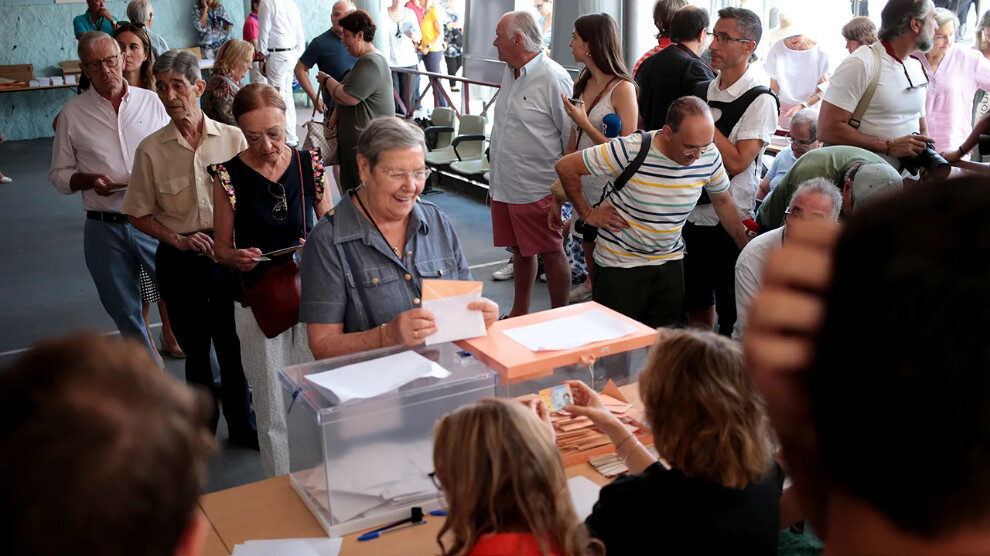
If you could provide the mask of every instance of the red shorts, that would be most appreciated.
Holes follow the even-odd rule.
[[[562,230],[551,229],[548,225],[547,211],[551,206],[551,194],[540,200],[526,204],[512,204],[491,200],[492,226],[495,247],[510,247],[517,248],[520,255],[526,257],[532,256],[540,253],[562,251],[563,247]]]

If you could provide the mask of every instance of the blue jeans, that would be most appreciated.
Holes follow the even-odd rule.
[[[134,228],[129,223],[109,223],[87,218],[84,229],[84,250],[85,260],[104,308],[115,323],[121,335],[141,342],[151,353],[153,360],[158,361],[155,348],[150,342],[142,315],[139,278],[139,268],[141,264],[157,284],[155,258],[158,241]]]
[[[407,113],[411,115],[416,105],[419,93],[420,77],[418,74],[411,74],[396,72],[391,72],[393,84],[393,88],[397,91],[402,103],[405,104]],[[408,69],[418,69],[418,66],[409,66]],[[397,103],[396,108],[397,112],[401,111]]]

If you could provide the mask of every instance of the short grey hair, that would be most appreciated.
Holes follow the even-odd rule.
[[[382,153],[392,150],[421,147],[425,157],[427,150],[424,132],[419,127],[393,116],[384,116],[375,119],[362,131],[358,139],[356,147],[357,153],[368,159],[371,169],[375,168]]]
[[[810,133],[813,140],[817,140],[818,126],[818,113],[811,109],[805,108],[800,111],[792,117],[790,124],[791,127],[798,125],[804,125],[806,124],[810,126]]]
[[[152,18],[152,7],[149,0],[133,0],[127,5],[126,14],[128,18],[132,23],[145,24]]]
[[[83,62],[83,53],[91,49],[96,44],[102,41],[107,40],[114,44],[118,54],[122,53],[121,52],[119,44],[109,35],[101,31],[89,31],[80,36],[77,46],[77,55],[80,61]]]
[[[761,19],[754,11],[745,8],[728,7],[718,10],[718,16],[722,19],[735,19],[737,28],[740,30],[744,38],[754,41],[754,52],[761,39],[763,30]]]
[[[959,20],[956,14],[948,9],[937,7],[935,10],[935,20],[938,27],[940,27],[950,22],[954,24],[954,29],[960,26]]]
[[[881,27],[878,33],[879,39],[889,41],[894,40],[908,33],[912,19],[925,19],[934,6],[931,0],[889,0],[881,12]]]
[[[189,83],[193,84],[202,79],[198,60],[192,52],[186,50],[176,49],[171,49],[162,54],[156,61],[153,67],[153,74],[170,72],[184,76]]]
[[[534,18],[529,12],[523,11],[509,12],[506,28],[506,34],[511,37],[516,34],[521,35],[523,49],[529,53],[539,53],[543,51],[544,47],[540,30]]]
[[[802,195],[815,193],[823,195],[830,199],[832,203],[832,207],[830,211],[829,216],[832,221],[837,221],[842,208],[842,199],[841,190],[831,181],[822,177],[816,177],[805,181],[800,184],[792,196],[787,208],[789,209],[794,205],[798,197]]]

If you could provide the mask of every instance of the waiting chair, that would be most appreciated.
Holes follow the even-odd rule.
[[[451,144],[454,133],[455,114],[452,109],[444,107],[435,108],[431,116],[431,125],[425,129],[425,134],[436,136],[436,142],[434,146],[426,155],[426,161],[428,165],[433,166],[445,165],[458,159]]]

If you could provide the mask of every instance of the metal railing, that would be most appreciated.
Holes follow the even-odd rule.
[[[406,79],[407,84],[404,88],[406,92],[406,98],[401,98],[398,90],[394,90],[395,99],[405,118],[411,118],[422,105],[422,100],[432,88],[437,95],[443,98],[454,111],[457,118],[461,117],[462,113],[455,105],[443,84],[444,80],[456,82],[463,84],[460,91],[461,97],[461,109],[464,114],[470,114],[470,101],[469,87],[473,85],[497,89],[494,96],[483,104],[481,116],[485,116],[497,97],[501,84],[451,75],[399,67],[390,67],[391,71],[401,74],[399,79]],[[413,106],[412,92],[408,84],[412,75],[424,76],[428,78],[428,84],[421,94],[417,91],[418,96]]]

